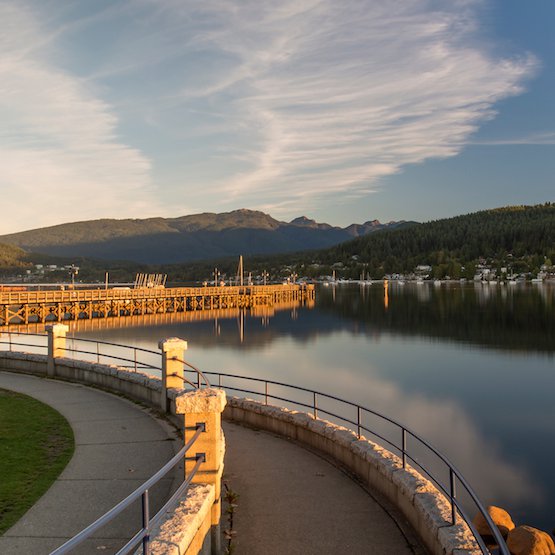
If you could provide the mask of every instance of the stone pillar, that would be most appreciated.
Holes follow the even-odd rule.
[[[221,509],[221,481],[224,464],[225,444],[223,432],[221,426],[221,415],[226,404],[225,391],[214,388],[205,388],[183,393],[176,398],[176,414],[184,415],[185,442],[189,441],[195,433],[197,424],[204,424],[205,430],[197,439],[186,456],[190,457],[203,453],[206,461],[202,464],[191,482],[196,483],[213,484],[215,488],[215,501],[212,511],[211,519],[212,527],[211,534],[212,554],[220,553],[221,549],[220,529]],[[189,475],[197,461],[185,461],[185,476]]]
[[[182,361],[184,360],[184,354],[187,349],[187,341],[177,338],[170,338],[159,341],[159,347],[162,352],[162,377],[161,408],[163,412],[168,412],[168,403],[167,390],[171,388],[176,388],[180,389],[184,388],[184,366]]]
[[[47,371],[47,377],[54,377],[56,373],[55,363],[55,359],[61,357],[65,356],[66,338],[66,334],[69,328],[66,324],[54,324],[52,325],[47,325],[46,329],[48,336],[48,348]]]

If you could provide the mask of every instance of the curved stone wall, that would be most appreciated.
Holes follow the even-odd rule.
[[[224,418],[265,430],[296,440],[333,458],[357,477],[371,489],[380,492],[401,510],[423,542],[433,555],[477,555],[482,553],[471,531],[460,516],[456,525],[451,525],[451,505],[432,483],[409,466],[403,470],[401,459],[375,443],[363,438],[359,439],[352,430],[318,419],[306,413],[263,404],[254,400],[230,397],[224,412]]]
[[[229,399],[223,414],[224,418],[257,427],[303,443],[332,457],[361,480],[364,484],[386,496],[392,503],[400,509],[433,555],[477,555],[482,553],[471,531],[460,517],[455,525],[451,525],[451,508],[449,503],[433,484],[409,466],[403,470],[401,459],[377,444],[363,438],[359,439],[352,430],[318,419],[309,414],[268,405],[252,400],[234,397]],[[162,387],[160,378],[149,376],[124,369],[115,365],[99,364],[65,358],[55,358],[56,377],[95,386],[128,396],[159,410]],[[0,353],[0,369],[36,374],[47,377],[47,356],[5,351]],[[170,389],[167,394],[170,399],[170,416],[175,416],[175,400],[180,390]],[[210,535],[203,532],[200,543],[204,550],[211,548],[205,543]],[[174,530],[171,520],[165,526],[165,530]]]
[[[192,484],[173,508],[169,509],[163,519],[151,532],[151,554],[156,555],[208,555],[213,552],[212,514],[216,489],[213,485],[201,484]],[[67,358],[55,358],[56,378],[98,387],[126,396],[158,410],[160,406],[160,398],[162,387],[160,378],[149,376],[113,365],[99,364]],[[0,370],[13,371],[47,377],[48,356],[44,355],[7,351],[0,351]],[[183,427],[183,416],[179,417],[175,411],[175,399],[179,396],[180,390],[168,390],[173,413],[168,415],[178,424]],[[141,547],[136,553],[142,553]]]

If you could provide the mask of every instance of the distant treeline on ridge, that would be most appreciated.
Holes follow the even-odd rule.
[[[296,272],[299,277],[318,277],[335,273],[337,277],[358,278],[363,274],[367,277],[380,278],[387,274],[400,273],[411,274],[419,264],[432,266],[432,277],[472,277],[479,264],[487,264],[494,268],[505,267],[509,273],[535,273],[543,266],[552,266],[555,261],[555,203],[533,206],[515,206],[483,211],[425,223],[399,222],[395,225],[325,249],[300,251],[292,252],[257,254],[252,252],[245,260],[245,269],[259,275],[266,270],[275,281]],[[107,260],[99,256],[91,258],[89,253],[75,254],[70,258],[37,253],[31,247],[24,250],[10,245],[0,245],[0,268],[5,275],[7,268],[15,269],[29,266],[33,263],[75,263],[81,267],[80,279],[103,280],[105,271],[111,271],[115,279],[132,281],[136,272],[167,273],[170,282],[210,280],[216,265],[222,276],[234,276],[237,266],[237,257],[233,251],[228,258],[210,256],[216,249],[205,244],[206,260],[186,261],[187,256],[182,250],[183,262],[168,264],[152,264],[130,260]],[[305,226],[296,224],[296,237],[298,241]],[[242,236],[252,236],[257,230],[243,230]],[[140,249],[144,238],[138,237],[134,249]],[[250,217],[253,213],[245,211],[241,214]],[[316,224],[310,227],[311,232],[315,231]],[[218,241],[221,235],[216,235],[213,240]],[[241,251],[239,243],[234,250]]]

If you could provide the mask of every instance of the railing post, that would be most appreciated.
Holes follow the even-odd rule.
[[[195,433],[198,425],[203,424],[205,430],[194,443],[187,457],[195,455],[204,454],[205,460],[191,481],[195,483],[212,484],[215,488],[215,502],[212,508],[211,521],[211,538],[212,554],[219,554],[221,550],[220,528],[221,508],[221,480],[223,472],[225,445],[221,423],[221,415],[226,403],[226,396],[224,390],[213,388],[206,388],[182,393],[176,399],[176,414],[184,415],[184,434],[185,442],[189,441]],[[185,475],[187,476],[195,465],[197,461],[185,460]]]
[[[450,490],[451,512],[451,516],[452,524],[455,525],[456,523],[456,507],[455,503],[456,493],[456,484],[455,479],[454,472],[452,468],[450,468]]]
[[[161,367],[162,373],[162,383],[161,400],[160,405],[163,412],[168,412],[168,403],[167,390],[171,388],[183,388],[184,384],[184,366],[182,361],[184,360],[184,353],[187,349],[187,341],[177,338],[170,338],[159,341],[159,347],[162,352],[162,363]]]
[[[318,418],[318,412],[317,397],[317,393],[315,392],[313,392],[313,415],[315,419]]]
[[[406,466],[406,451],[407,447],[406,434],[406,430],[403,426],[402,431],[402,461],[403,467],[405,470]]]
[[[147,489],[142,495],[142,521],[143,529],[147,532],[143,539],[142,543],[143,549],[143,555],[150,555],[150,518],[149,495],[149,490]]]
[[[69,328],[66,324],[53,324],[45,326],[48,336],[48,347],[47,370],[47,377],[54,377],[56,374],[55,359],[65,355],[66,343],[66,335]]]

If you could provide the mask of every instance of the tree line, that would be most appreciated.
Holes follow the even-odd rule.
[[[537,271],[544,263],[550,265],[555,259],[555,203],[533,206],[515,206],[482,211],[466,215],[419,224],[388,232],[377,232],[323,251],[319,255],[319,260],[324,264],[342,263],[346,267],[357,272],[365,268],[372,277],[380,277],[384,274],[412,272],[419,264],[432,265],[436,274],[449,274],[453,277],[474,271],[476,265],[483,261],[488,261],[494,264],[509,266],[514,272]]]
[[[433,277],[472,278],[478,264],[486,263],[494,268],[508,267],[509,273],[537,273],[543,265],[552,265],[555,261],[555,202],[532,206],[512,206],[418,224],[413,223],[391,230],[380,230],[327,249],[291,253],[249,256],[245,261],[246,272],[252,272],[255,277],[267,272],[271,280],[282,280],[295,273],[298,277],[318,277],[336,272],[337,277],[358,278],[363,274],[368,277],[378,278],[395,273],[411,273],[419,265],[431,265]],[[15,247],[0,244],[0,267],[4,275],[9,270],[26,268],[39,261],[74,263],[80,266],[80,279],[104,281],[105,271],[110,272],[111,280],[133,281],[135,273],[166,273],[170,282],[199,282],[212,280],[217,267],[220,276],[228,279],[236,275],[238,259],[234,257],[167,265],[140,264],[127,261],[109,261],[86,258],[71,259],[26,253]]]

